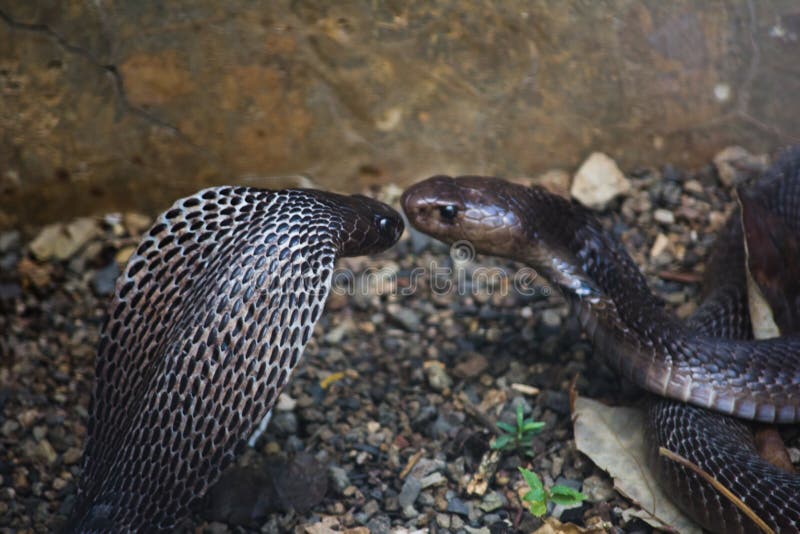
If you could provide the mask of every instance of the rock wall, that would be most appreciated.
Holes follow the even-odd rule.
[[[384,180],[406,183],[435,172],[529,175],[554,167],[573,169],[593,150],[607,152],[625,169],[668,162],[682,166],[704,165],[723,146],[739,143],[755,151],[768,151],[800,139],[800,69],[800,11],[791,0],[632,1],[624,0],[462,3],[455,0],[395,2],[183,1],[89,2],[73,0],[0,1],[0,227],[41,222],[86,213],[128,209],[156,212],[177,196],[210,184],[239,183],[269,187],[308,182],[297,175],[309,175],[321,186],[350,192]]]

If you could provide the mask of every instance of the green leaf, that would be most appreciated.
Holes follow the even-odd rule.
[[[545,422],[536,422],[532,420],[529,420],[524,422],[522,429],[523,433],[527,433],[534,432],[541,430],[545,426]]]
[[[497,437],[491,444],[491,448],[495,450],[502,449],[506,448],[512,440],[513,436],[503,435]]]
[[[537,475],[531,471],[521,467],[518,468],[530,490],[526,495],[530,495],[531,497],[530,502],[545,502],[547,495],[541,481]]]
[[[516,407],[516,417],[517,429],[522,429],[524,421],[523,405],[520,402]]]
[[[586,496],[579,492],[569,487],[560,485],[557,485],[550,488],[549,493],[550,499],[557,504],[566,505],[570,505],[578,503],[586,499]]]
[[[532,514],[537,517],[541,517],[546,513],[547,509],[546,503],[537,501],[538,502],[529,502],[529,509]]]
[[[499,428],[503,431],[508,433],[512,433],[512,434],[516,432],[516,428],[513,426],[509,424],[502,421],[498,421],[497,424],[498,428]]]
[[[527,485],[532,489],[539,489],[543,488],[542,483],[537,474],[527,469],[522,467],[517,467]]]

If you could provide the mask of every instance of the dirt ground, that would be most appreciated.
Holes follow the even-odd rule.
[[[543,523],[521,504],[519,465],[538,473],[546,485],[561,484],[583,491],[589,498],[578,508],[550,510],[561,522],[619,532],[651,532],[649,525],[622,512],[633,505],[615,491],[611,479],[574,447],[568,390],[573,382],[581,395],[612,404],[636,404],[641,393],[615,376],[593,352],[561,298],[541,280],[533,280],[532,291],[515,291],[514,277],[522,265],[480,256],[468,262],[454,260],[446,246],[408,231],[397,246],[383,254],[339,262],[342,274],[303,359],[281,398],[267,432],[234,465],[198,507],[186,530],[197,532],[461,532],[474,533],[535,532]],[[123,214],[88,220],[73,228],[69,244],[61,231],[48,258],[31,238],[11,231],[0,235],[0,532],[48,532],[59,528],[72,505],[92,383],[95,346],[114,279],[150,219],[139,214]],[[627,173],[633,188],[598,215],[609,231],[619,236],[647,275],[653,289],[680,317],[690,314],[696,303],[703,261],[733,202],[731,185],[723,185],[715,168],[710,165],[691,173],[668,167]],[[482,459],[488,455],[497,420],[513,423],[516,406],[522,404],[525,416],[546,423],[529,448],[504,452],[484,492],[471,492]],[[474,282],[476,269],[495,265],[499,274],[487,284]],[[388,187],[371,192],[396,204],[398,189]],[[789,431],[790,444],[797,446],[797,431]],[[346,280],[359,282],[347,290]]]

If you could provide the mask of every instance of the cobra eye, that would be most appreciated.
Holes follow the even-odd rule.
[[[376,218],[376,224],[380,232],[385,234],[390,232],[390,222],[388,218],[382,217]]]
[[[447,205],[439,206],[439,210],[441,218],[446,221],[450,221],[454,220],[458,212],[458,208],[454,205],[451,204]]]

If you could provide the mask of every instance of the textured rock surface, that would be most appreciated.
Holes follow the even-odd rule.
[[[0,226],[68,218],[94,212],[134,209],[152,214],[180,195],[212,183],[231,182],[265,186],[286,185],[274,176],[308,174],[327,187],[353,191],[375,182],[409,182],[433,172],[532,175],[554,166],[573,171],[592,149],[604,151],[626,169],[645,163],[702,164],[725,145],[739,144],[761,152],[800,138],[799,74],[792,67],[800,49],[800,18],[793,1],[714,0],[706,2],[562,1],[467,4],[445,0],[401,3],[341,2],[169,2],[67,2],[0,0]]]

